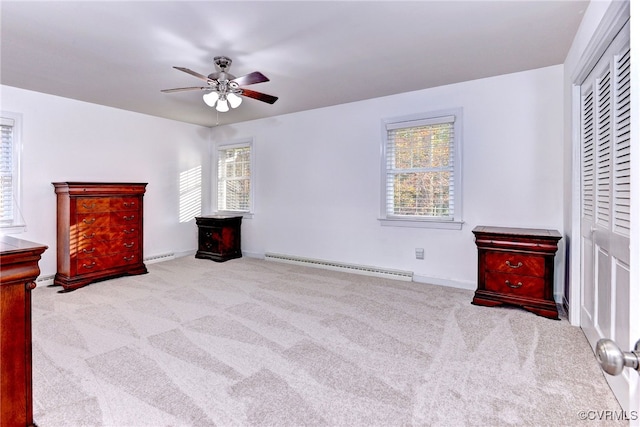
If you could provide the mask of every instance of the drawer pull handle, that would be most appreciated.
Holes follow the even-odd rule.
[[[124,255],[123,260],[127,261],[131,261],[134,260],[135,256],[136,255],[133,255],[129,257],[125,256]]]
[[[94,209],[96,205],[95,203],[91,203],[91,205],[87,205],[87,204],[83,202],[82,205],[85,209]]]
[[[85,249],[83,249],[83,253],[88,254],[89,254],[93,253],[96,249],[94,246],[93,248],[89,250]]]
[[[519,288],[519,287],[523,286],[523,283],[521,282],[516,283],[518,284],[513,284],[508,280],[506,280],[505,283],[508,287],[515,289]]]
[[[90,264],[83,264],[82,267],[87,269],[91,269],[92,268],[96,265],[95,261]]]
[[[135,202],[127,203],[129,202],[124,202],[123,204],[124,208],[125,206],[126,208],[135,206]]]
[[[83,219],[83,223],[87,224],[88,225],[93,224],[96,220],[96,218],[86,219],[87,218]]]
[[[135,244],[135,242],[130,242],[132,243],[124,243],[123,245],[127,248],[132,248]]]
[[[132,216],[123,216],[123,219],[126,221],[130,221],[134,219],[135,217],[135,215],[130,215]]]
[[[85,233],[83,233],[83,238],[88,239],[92,239],[95,235],[95,233],[90,233],[92,234],[88,235]]]
[[[515,265],[511,264],[509,260],[507,260],[506,263],[507,266],[514,269],[521,267],[523,265],[522,262],[519,262]]]
[[[122,231],[125,233],[126,234],[134,233],[135,231],[135,229],[133,228],[129,230],[126,229]]]

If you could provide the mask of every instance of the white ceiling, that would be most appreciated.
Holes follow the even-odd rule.
[[[0,83],[6,85],[206,126],[232,123],[351,102],[563,63],[588,1],[517,0],[505,1],[170,1],[1,1]],[[239,108],[222,114],[205,105],[200,91],[165,94],[160,89],[202,85],[199,79],[172,68],[179,65],[205,75],[214,71],[213,56],[225,55],[234,60],[229,72],[237,76],[259,70],[271,80],[248,88],[280,97],[273,105],[246,98]]]

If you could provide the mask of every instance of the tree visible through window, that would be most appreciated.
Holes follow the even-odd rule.
[[[218,151],[218,211],[230,211],[249,212],[251,207],[251,144],[242,144],[244,145],[224,146],[220,147]]]
[[[386,123],[385,160],[385,215],[386,219],[433,220],[450,221],[459,220],[456,203],[456,187],[458,180],[459,169],[457,158],[456,115]]]

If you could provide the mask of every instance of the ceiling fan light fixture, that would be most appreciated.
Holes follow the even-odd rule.
[[[214,107],[215,106],[218,99],[218,93],[214,91],[203,94],[203,98],[204,102],[210,107]]]
[[[242,102],[242,98],[234,93],[230,93],[227,95],[227,99],[232,109],[233,108],[237,108]]]
[[[226,99],[222,96],[219,97],[216,107],[216,110],[220,112],[225,112],[229,111],[229,106]]]

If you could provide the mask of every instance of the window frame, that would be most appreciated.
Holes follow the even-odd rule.
[[[13,121],[12,142],[12,194],[14,209],[12,223],[5,223],[4,219],[0,218],[0,234],[11,234],[23,232],[26,228],[26,224],[20,210],[22,198],[22,165],[21,161],[22,143],[22,114],[5,111],[0,111],[0,118]]]
[[[463,109],[459,107],[384,119],[381,124],[381,154],[380,165],[381,169],[380,178],[380,204],[379,223],[384,226],[427,228],[461,230],[464,222],[462,218],[462,132]],[[453,125],[454,133],[453,144],[454,148],[453,165],[454,176],[453,181],[454,191],[453,195],[454,213],[450,218],[444,219],[440,217],[412,216],[389,215],[387,207],[387,167],[388,125],[397,126],[407,122],[407,128],[412,127],[410,123],[422,121],[428,122],[451,116],[454,117]]]
[[[255,156],[253,138],[217,143],[214,151],[213,172],[214,183],[213,190],[213,202],[215,215],[233,215],[242,216],[245,218],[252,218],[254,213],[254,191],[255,183],[254,178]],[[248,147],[250,151],[250,169],[249,180],[250,184],[249,197],[249,208],[247,211],[239,210],[232,210],[220,209],[220,201],[218,196],[219,180],[219,167],[220,153],[225,150],[237,148],[244,148]]]

